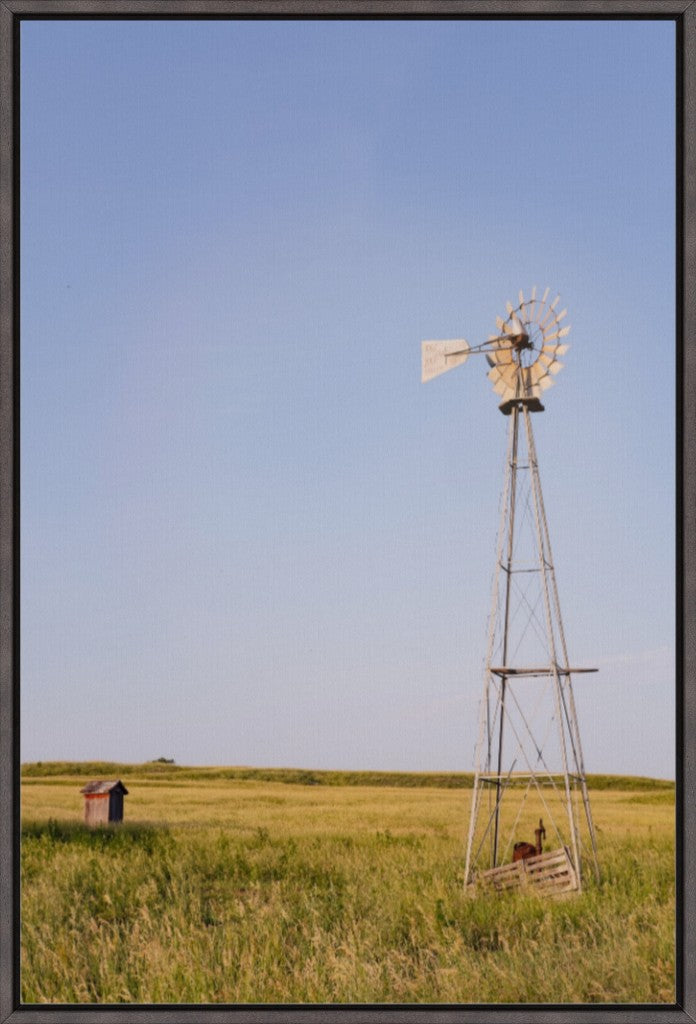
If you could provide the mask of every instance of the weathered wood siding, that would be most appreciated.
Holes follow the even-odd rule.
[[[109,819],[109,794],[85,795],[85,820],[86,824],[91,826],[108,823]]]

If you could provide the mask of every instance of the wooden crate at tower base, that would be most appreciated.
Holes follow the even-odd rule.
[[[479,874],[472,888],[491,889],[498,891],[506,891],[520,889],[527,889],[542,895],[554,896],[578,890],[578,881],[568,847],[558,849],[484,871]]]

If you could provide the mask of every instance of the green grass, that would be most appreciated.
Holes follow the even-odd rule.
[[[219,767],[190,767],[152,761],[141,764],[132,764],[112,762],[35,762],[22,765],[21,774],[24,782],[37,778],[67,777],[66,782],[76,777],[99,778],[122,778],[126,776],[170,782],[179,781],[242,781],[277,782],[295,785],[419,787],[470,789],[474,779],[472,773],[423,773],[356,771],[328,771],[287,768]],[[674,782],[643,777],[627,776],[589,775],[588,783],[592,790],[628,790],[674,789]]]
[[[602,870],[601,884],[589,883],[582,894],[551,902],[531,896],[467,895],[463,883],[463,848],[470,794],[459,788],[392,784],[304,785],[218,774],[188,780],[168,765],[169,779],[144,777],[141,766],[107,766],[108,770],[65,773],[74,766],[63,765],[59,777],[31,775],[23,789],[22,898],[22,985],[24,1002],[439,1003],[535,1002],[540,1003],[673,1002],[674,996],[674,793],[669,784],[597,788],[592,794]],[[80,788],[85,776],[123,777],[130,791],[123,826],[88,830],[82,825]]]

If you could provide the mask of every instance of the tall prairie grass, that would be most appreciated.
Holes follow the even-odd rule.
[[[322,786],[226,779],[153,781],[119,771],[131,793],[126,799],[126,825],[88,831],[81,823],[80,776],[33,778],[23,791],[22,896],[22,995],[26,1003],[506,1003],[673,1002],[674,992],[674,793],[668,786],[593,792],[602,870],[601,883],[588,882],[582,894],[550,902],[531,895],[466,895],[463,883],[463,846],[470,793],[455,788]]]

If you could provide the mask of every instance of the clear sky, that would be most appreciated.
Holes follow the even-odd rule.
[[[674,302],[674,24],[664,21],[106,21],[23,21],[21,97],[22,760],[175,758],[178,763],[468,771],[473,759],[507,422],[478,360],[422,386],[419,342],[427,338],[485,339],[519,289],[552,286],[569,308],[571,351],[534,424],[570,658],[601,672],[577,678],[576,693],[587,771],[674,776],[675,313]]]

